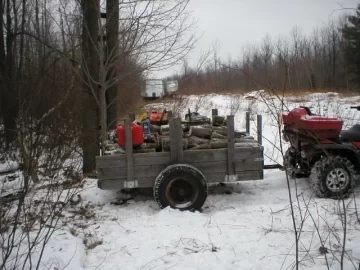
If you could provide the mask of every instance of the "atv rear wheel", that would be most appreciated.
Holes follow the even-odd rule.
[[[310,177],[310,181],[315,192],[318,197],[324,198],[328,198],[339,199],[346,198],[352,193],[355,186],[355,180],[356,174],[354,168],[354,166],[347,158],[339,156],[327,156],[317,161],[314,165],[312,169]]]

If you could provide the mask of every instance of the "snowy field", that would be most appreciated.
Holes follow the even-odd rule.
[[[96,179],[85,179],[84,188],[79,193],[82,199],[80,203],[67,209],[62,220],[62,225],[54,234],[45,251],[41,269],[68,269],[72,270],[93,269],[149,270],[154,269],[239,269],[243,270],[286,269],[294,269],[295,253],[295,237],[287,184],[285,173],[278,170],[265,171],[264,180],[242,182],[225,186],[212,187],[202,212],[182,212],[168,208],[161,211],[151,196],[151,190],[131,200],[123,201],[124,196],[116,191],[104,191],[97,188]],[[313,198],[307,179],[290,180],[296,222],[299,233],[299,251],[300,269],[340,269],[340,260],[344,235],[343,229],[341,204],[337,201]],[[265,164],[282,163],[282,157],[279,148],[279,130],[276,120],[281,110],[281,101],[268,96],[265,103],[262,98],[247,100],[242,96],[209,95],[204,97],[190,96],[187,101],[182,101],[180,112],[183,118],[188,108],[199,107],[198,112],[211,117],[211,108],[217,108],[220,115],[235,114],[235,129],[245,130],[245,110],[251,109],[252,115],[251,133],[256,138],[256,114],[263,114]],[[360,97],[343,98],[333,93],[286,98],[283,104],[290,109],[302,105],[313,107],[313,112],[323,115],[340,117],[344,119],[346,129],[360,119],[360,112],[348,109],[352,105],[360,105]],[[355,198],[346,199],[346,243],[344,257],[344,269],[359,269],[360,261],[360,226],[356,209],[360,204],[360,182],[355,191]],[[3,173],[0,177],[0,190],[6,191],[7,175]],[[4,164],[0,168],[2,174],[5,170]],[[16,168],[16,164],[12,164],[12,169]]]

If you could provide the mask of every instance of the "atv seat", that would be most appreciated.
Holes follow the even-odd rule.
[[[341,134],[341,138],[345,140],[354,141],[360,141],[360,125],[358,124],[354,125],[354,126],[347,130],[342,131]]]

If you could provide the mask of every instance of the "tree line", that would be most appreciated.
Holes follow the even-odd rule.
[[[244,92],[256,89],[264,89],[282,91],[300,92],[306,90],[324,89],[338,91],[347,90],[358,91],[360,79],[360,40],[356,32],[360,30],[360,4],[355,15],[340,16],[338,19],[329,21],[327,25],[317,28],[309,35],[305,35],[300,27],[294,27],[289,35],[276,38],[266,36],[261,43],[249,46],[242,51],[240,59],[231,59],[225,60],[218,58],[219,46],[214,47],[212,54],[201,68],[191,67],[184,61],[182,71],[177,75],[171,77],[179,80],[180,91],[189,93],[236,92]]]

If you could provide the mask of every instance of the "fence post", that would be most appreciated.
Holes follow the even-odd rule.
[[[127,181],[132,182],[134,181],[134,171],[133,152],[132,132],[131,120],[132,119],[128,118],[126,119],[125,120],[125,135],[126,159],[127,179]]]
[[[234,135],[234,117],[233,115],[229,115],[228,117],[227,115],[227,169],[228,181],[230,181],[231,176],[237,175],[236,174],[235,162],[234,157],[235,152]]]
[[[246,132],[249,136],[250,134],[250,112],[246,112]]]

